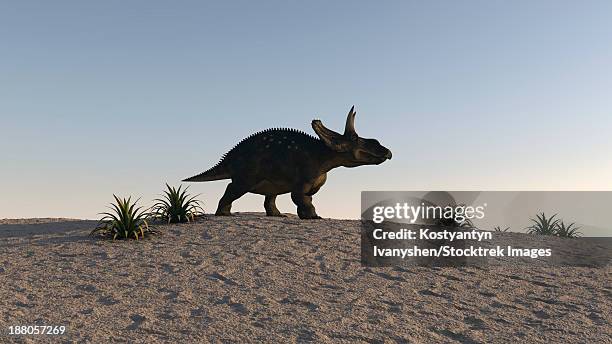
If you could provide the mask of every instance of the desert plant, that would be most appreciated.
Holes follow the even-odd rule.
[[[463,216],[463,220],[458,220],[456,215],[457,209],[462,207],[465,208],[465,204],[459,204],[455,206],[449,204],[444,208],[450,208],[452,209],[450,218],[443,217],[436,220],[435,223],[438,226],[452,227],[456,228],[469,229],[476,229],[476,228],[471,220]]]
[[[146,209],[141,211],[142,207],[137,207],[138,200],[132,202],[130,197],[121,199],[113,194],[116,203],[111,203],[110,212],[99,213],[104,216],[99,221],[97,227],[89,234],[101,233],[110,237],[114,240],[118,238],[123,239],[133,238],[137,240],[144,237],[145,233],[150,233],[154,231],[149,227],[146,219],[147,215]]]
[[[463,221],[459,221],[453,218],[450,218],[446,219],[439,219],[434,223],[438,226],[453,227],[457,228],[470,229],[475,229],[475,227],[470,219],[464,219]]]
[[[151,215],[161,220],[166,221],[169,223],[175,223],[193,221],[195,217],[203,214],[202,202],[196,199],[200,195],[190,196],[187,192],[188,187],[183,190],[181,185],[178,188],[172,187],[166,184],[167,189],[164,193],[162,198],[155,199],[155,203],[151,210]]]
[[[532,225],[526,228],[529,233],[543,235],[556,235],[557,229],[557,224],[559,223],[559,219],[555,219],[557,214],[552,215],[551,217],[547,218],[544,212],[540,213],[542,214],[536,215],[536,219],[530,219],[533,223]]]
[[[560,237],[573,238],[581,236],[582,232],[579,232],[580,227],[576,226],[575,223],[570,223],[570,224],[566,226],[564,222],[562,221],[561,221],[557,223],[556,231],[556,235]]]
[[[511,227],[507,227],[503,229],[499,226],[495,226],[497,227],[494,227],[494,231],[497,232],[507,232],[510,228]]]

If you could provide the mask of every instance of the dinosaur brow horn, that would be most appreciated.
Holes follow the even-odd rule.
[[[356,113],[354,110],[354,105],[353,105],[348,113],[345,127],[344,136],[356,136],[357,134],[355,128],[354,122]]]

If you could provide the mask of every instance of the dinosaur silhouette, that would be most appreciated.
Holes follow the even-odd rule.
[[[302,219],[319,219],[312,202],[312,197],[326,181],[326,173],[332,169],[340,166],[351,167],[379,164],[392,157],[392,152],[374,139],[360,138],[355,130],[354,123],[356,113],[353,106],[348,114],[344,134],[342,135],[325,127],[320,120],[313,120],[311,126],[320,139],[295,129],[269,129],[253,134],[240,142],[220,159],[215,166],[200,174],[183,180],[187,182],[200,182],[227,179],[232,180],[219,202],[215,215],[231,215],[231,203],[248,192],[265,195],[264,207],[268,216],[283,216],[275,205],[276,195],[291,193],[291,197],[297,208],[298,216]]]

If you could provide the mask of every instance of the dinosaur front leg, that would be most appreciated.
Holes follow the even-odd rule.
[[[298,215],[300,219],[321,219],[321,217],[317,215],[314,207],[312,204],[312,196],[309,196],[302,192],[292,192],[291,197],[294,203],[296,204],[297,208]]]
[[[265,197],[264,206],[267,216],[286,217],[286,216],[281,213],[277,208],[275,204],[276,196],[278,195],[266,195]]]
[[[225,192],[223,196],[220,200],[215,215],[220,216],[231,216],[231,208],[232,202],[244,195],[247,191],[247,189],[232,181],[227,187]]]

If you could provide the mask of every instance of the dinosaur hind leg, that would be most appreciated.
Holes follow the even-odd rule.
[[[220,216],[227,216],[231,215],[231,208],[232,202],[236,200],[242,196],[247,193],[247,189],[232,181],[227,187],[225,192],[223,196],[220,200],[215,215]]]
[[[285,217],[277,208],[275,204],[276,196],[278,195],[265,195],[264,207],[266,211],[266,215],[268,216]]]

